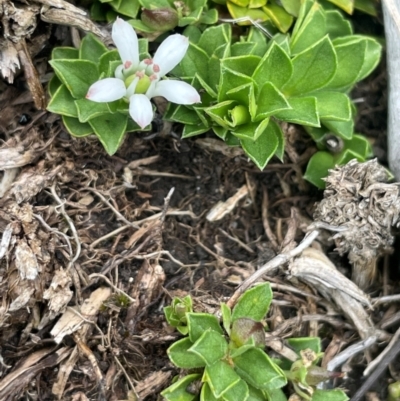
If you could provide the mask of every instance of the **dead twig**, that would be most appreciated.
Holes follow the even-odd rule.
[[[391,348],[391,352],[385,354],[385,355],[381,360],[379,364],[376,368],[364,383],[354,395],[350,401],[359,401],[369,389],[373,385],[375,384],[387,368],[389,364],[397,358],[400,352],[400,341],[398,338],[396,342]]]
[[[69,263],[68,268],[69,269],[76,262],[80,255],[81,251],[81,243],[76,229],[74,223],[65,210],[64,206],[64,202],[61,200],[56,192],[55,187],[56,183],[52,183],[54,184],[50,187],[51,194],[55,200],[58,204],[58,208],[60,212],[59,212],[67,222],[71,230],[74,239],[76,244],[76,248],[74,257],[73,257]]]
[[[295,248],[285,253],[280,254],[275,257],[264,265],[241,284],[237,289],[230,299],[228,300],[227,305],[232,309],[240,296],[252,285],[260,279],[263,275],[272,273],[280,266],[284,264],[289,262],[292,258],[298,255],[311,245],[313,241],[317,238],[319,234],[319,230],[314,230],[306,235],[302,242]]]

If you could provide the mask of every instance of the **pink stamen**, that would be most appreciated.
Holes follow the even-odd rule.
[[[143,61],[145,65],[149,66],[149,65],[153,64],[153,60],[151,59],[144,59]]]
[[[154,64],[153,67],[153,71],[156,73],[160,72],[160,67],[156,64]]]
[[[124,68],[127,69],[132,65],[132,62],[130,61],[126,61],[124,64]]]
[[[153,81],[158,79],[158,76],[155,74],[153,74],[149,77],[150,81]]]
[[[143,71],[138,71],[134,74],[138,77],[141,78],[143,78],[145,74],[144,73]]]

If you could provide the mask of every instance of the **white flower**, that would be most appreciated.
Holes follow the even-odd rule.
[[[106,78],[93,83],[87,93],[86,98],[95,102],[111,102],[123,98],[129,102],[129,112],[132,118],[142,129],[151,123],[153,116],[153,110],[150,99],[156,96],[164,96],[169,102],[188,105],[200,102],[200,95],[192,86],[182,81],[170,80],[159,80],[174,68],[183,58],[189,46],[189,40],[182,35],[176,34],[170,36],[162,42],[152,59],[139,60],[139,48],[137,35],[130,24],[117,17],[112,29],[112,37],[123,63],[115,69],[115,78]]]

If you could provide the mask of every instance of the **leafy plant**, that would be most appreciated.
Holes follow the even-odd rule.
[[[218,13],[216,8],[209,8],[207,0],[186,0],[181,1],[165,0],[139,0],[143,8],[139,19],[130,20],[129,23],[138,31],[145,36],[154,38],[167,31],[177,27],[184,27],[188,25],[212,25],[217,23],[218,19]]]
[[[150,99],[155,96],[164,96],[167,100],[190,104],[197,102],[201,99],[195,89],[187,83],[160,79],[180,62],[188,47],[188,39],[178,34],[170,36],[160,45],[153,59],[147,53],[147,40],[138,40],[136,33],[130,25],[118,17],[113,26],[112,36],[118,50],[109,50],[91,34],[83,39],[79,50],[72,48],[55,48],[50,63],[56,73],[49,85],[49,92],[52,97],[47,110],[61,115],[65,126],[71,135],[80,137],[95,133],[109,154],[115,153],[122,141],[125,133],[145,129],[152,121],[154,112]]]
[[[280,122],[289,122],[303,125],[310,133],[312,137],[318,139],[330,133],[346,141],[346,145],[361,159],[369,155],[366,143],[361,147],[357,145],[362,139],[358,138],[353,144],[354,107],[348,95],[354,84],[369,75],[379,61],[382,47],[376,40],[362,35],[354,35],[348,21],[336,10],[325,11],[318,3],[308,0],[302,4],[292,35],[277,34],[268,42],[260,32],[252,28],[248,36],[235,43],[231,43],[231,26],[225,24],[207,29],[202,33],[194,27],[187,28],[184,34],[190,38],[190,45],[186,55],[179,66],[172,72],[182,79],[190,83],[202,93],[202,105],[182,106],[170,105],[164,118],[185,124],[183,138],[200,134],[212,129],[216,135],[231,145],[240,145],[245,152],[260,169],[264,168],[274,154],[281,159],[284,151],[284,137]],[[315,183],[321,177],[311,164],[308,169],[308,175]]]
[[[115,153],[123,139],[125,132],[131,132],[140,130],[139,126],[128,118],[128,114],[124,109],[124,105],[119,101],[107,103],[95,103],[85,98],[91,85],[103,77],[110,77],[114,75],[114,70],[121,62],[118,52],[114,50],[110,52],[94,35],[88,34],[82,41],[79,49],[65,47],[53,49],[50,63],[56,73],[51,80],[48,87],[51,98],[47,109],[51,112],[61,115],[64,126],[72,136],[82,137],[95,133],[109,154]],[[139,40],[141,57],[148,57],[146,40]]]
[[[217,23],[218,19],[218,10],[214,7],[208,7],[208,0],[185,0],[179,1],[165,0],[96,0],[91,7],[91,15],[94,20],[106,20],[110,22],[114,21],[118,15],[130,17],[129,23],[142,35],[152,40],[163,33],[173,29],[178,26],[183,27],[190,25],[212,25]]]
[[[188,295],[182,299],[178,298],[174,298],[170,306],[164,307],[164,313],[167,321],[169,325],[176,328],[180,333],[184,335],[188,334],[188,329],[186,315],[187,312],[193,312],[192,298]]]
[[[104,21],[113,22],[118,16],[122,16],[132,18],[136,18],[140,9],[141,5],[139,0],[95,0],[92,5],[90,10],[91,18],[98,21]]]
[[[276,28],[281,32],[286,34],[292,26],[294,21],[299,17],[302,0],[282,0],[284,1],[273,0],[214,0],[217,4],[222,4],[226,6],[231,16],[237,21],[239,25],[250,25],[255,23],[262,24],[268,31],[275,32]],[[325,9],[334,9],[333,4],[349,14],[353,14],[354,8],[375,16],[376,16],[376,6],[372,0],[328,0],[329,3],[324,2]]]
[[[164,398],[170,401],[182,400],[187,401],[197,400],[206,401],[220,400],[229,401],[254,401],[263,400],[286,401],[286,396],[282,389],[289,380],[298,394],[307,400],[320,401],[328,399],[334,401],[344,401],[349,398],[340,390],[325,391],[315,390],[316,384],[330,377],[330,373],[315,365],[320,356],[320,342],[318,338],[292,339],[290,344],[302,355],[297,362],[288,365],[289,370],[284,371],[288,361],[275,361],[264,352],[265,336],[262,321],[268,311],[272,298],[272,293],[269,283],[262,283],[245,292],[232,310],[225,304],[221,304],[222,326],[217,318],[211,314],[186,311],[187,336],[174,343],[168,350],[169,358],[175,366],[190,371],[187,375],[175,382],[161,393]],[[171,321],[171,313],[179,304],[186,309],[190,304],[186,296],[185,300],[174,299],[171,307],[165,308],[165,316]],[[178,323],[174,323],[174,327],[180,327]]]

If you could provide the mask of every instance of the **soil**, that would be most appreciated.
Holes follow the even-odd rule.
[[[71,138],[56,115],[35,109],[24,75],[19,73],[12,84],[1,83],[0,105],[1,159],[4,167],[11,161],[18,167],[13,184],[0,200],[0,225],[2,233],[0,276],[0,400],[133,400],[134,388],[140,399],[155,400],[179,372],[168,360],[166,349],[179,335],[164,322],[163,309],[174,296],[192,295],[196,310],[215,312],[221,302],[230,298],[239,284],[288,245],[301,242],[312,219],[315,205],[324,194],[302,179],[306,164],[315,149],[312,142],[298,126],[287,129],[287,149],[283,163],[275,159],[261,172],[240,152],[215,143],[212,134],[185,140],[180,139],[181,127],[162,123],[161,116],[153,123],[153,133],[129,134],[115,156],[108,156],[95,137]],[[361,339],[357,330],[338,308],[318,295],[318,289],[290,278],[284,267],[269,279],[274,290],[274,299],[267,322],[271,332],[279,333],[279,338],[319,335],[330,357]],[[359,100],[357,130],[370,138],[380,163],[386,164],[385,126],[386,122],[386,74],[383,60],[376,72],[356,88],[352,97]],[[388,345],[386,341],[350,359],[344,368],[346,377],[332,381],[331,385],[345,389],[350,398],[361,385],[363,369]],[[94,297],[101,301],[97,309],[83,314],[86,324],[77,332],[66,332],[56,344],[53,331],[61,316],[69,312],[68,323],[73,319],[75,307]],[[382,303],[369,312],[375,326],[391,334],[399,328],[398,303]],[[399,275],[388,270],[386,257],[386,268],[380,261],[378,277],[368,292],[374,299],[397,292]],[[400,365],[392,362],[381,380],[369,390],[368,399],[385,399],[388,383],[400,378]],[[60,43],[60,32],[67,36],[67,28],[52,29],[49,44],[33,58],[43,76],[51,70],[46,63],[52,48]],[[210,222],[206,217],[213,207],[238,193],[243,186],[246,193],[222,219]],[[342,273],[350,277],[351,269],[346,257],[339,257],[332,245],[321,247]],[[21,280],[17,269],[34,258],[36,262],[32,280]],[[7,232],[13,235],[8,245],[4,241]],[[313,315],[314,322],[305,318]]]

